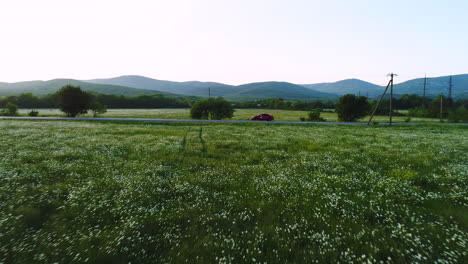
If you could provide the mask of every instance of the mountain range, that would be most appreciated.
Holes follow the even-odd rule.
[[[303,84],[296,84],[285,82],[265,82],[251,83],[237,86],[214,82],[201,82],[197,81],[183,82],[177,82],[154,79],[142,76],[129,75],[106,79],[81,80],[67,79],[57,79],[46,81],[32,81],[12,83],[0,83],[0,96],[12,95],[29,92],[39,96],[55,92],[66,84],[78,86],[85,90],[107,94],[131,96],[161,94],[174,97],[191,96],[203,97],[214,96],[222,96],[230,100],[249,100],[279,97],[286,99],[333,99],[345,94],[358,94],[370,97],[380,96],[385,87],[374,84],[357,79],[349,79],[331,83]],[[426,96],[434,97],[441,93],[447,96],[450,76],[426,78]],[[422,95],[424,78],[420,78],[407,81],[394,85],[394,95],[409,94],[417,94]],[[468,98],[468,74],[452,76],[452,95],[456,98]]]
[[[179,96],[174,94],[151,90],[134,88],[125,86],[105,84],[98,84],[71,79],[54,79],[47,81],[31,81],[11,83],[4,83],[0,82],[0,96],[16,95],[23,93],[33,93],[34,95],[41,96],[54,93],[62,87],[66,85],[80,86],[84,91],[95,91],[103,94],[124,95],[124,96],[147,95],[162,94],[170,96]]]

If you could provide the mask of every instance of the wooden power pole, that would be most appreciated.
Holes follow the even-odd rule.
[[[393,87],[394,77],[399,75],[392,73],[390,74],[386,75],[391,77],[391,78],[388,84],[385,89],[383,94],[381,96],[379,101],[377,105],[373,111],[369,120],[367,124],[369,125],[371,122],[386,93],[389,87],[390,87],[390,101],[389,99],[390,104],[389,121],[390,127],[392,124],[392,103],[393,91]]]
[[[427,77],[425,73],[424,83],[423,92],[423,97],[427,96],[426,95],[426,83]]]
[[[448,95],[448,99],[451,99],[452,97],[452,89],[453,85],[452,82],[452,76],[450,76],[449,80]]]

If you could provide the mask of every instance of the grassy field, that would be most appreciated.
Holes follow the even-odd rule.
[[[468,235],[468,129],[460,126],[364,127],[305,125],[225,124],[195,125],[179,124],[109,123],[74,121],[23,121],[1,120],[0,185],[0,263],[310,263],[362,263],[366,262],[401,263],[466,263]]]
[[[174,119],[190,119],[190,109],[109,109],[107,113],[100,115],[100,117],[136,118],[151,118]],[[308,118],[308,111],[302,111],[280,110],[262,109],[236,109],[233,120],[247,120],[251,117],[263,113],[268,113],[274,115],[276,121],[299,121],[300,117]],[[64,116],[58,109],[39,109],[40,116]],[[438,123],[440,119],[426,118],[412,118],[410,122],[421,123]],[[334,122],[338,121],[336,113],[330,112],[325,112],[320,115],[330,122]],[[388,122],[388,116],[376,116],[373,121],[380,122]],[[393,118],[394,122],[405,122],[406,116],[395,116]],[[20,114],[24,116],[31,110],[29,109],[20,109]],[[358,121],[361,122],[367,122],[370,117],[366,117]],[[90,114],[82,115],[82,117],[92,117],[91,113]]]

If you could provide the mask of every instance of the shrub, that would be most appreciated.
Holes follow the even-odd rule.
[[[417,108],[412,108],[408,110],[408,116],[415,117],[432,117],[431,112],[428,108],[422,107],[415,107]]]
[[[68,85],[61,88],[57,93],[57,102],[59,109],[63,112],[69,117],[75,117],[80,114],[85,114],[89,110],[91,98],[89,94],[81,90],[79,86],[76,87],[71,85]]]
[[[191,117],[197,119],[203,119],[220,120],[226,118],[230,118],[233,116],[234,110],[231,104],[222,98],[221,97],[214,99],[202,99],[197,101],[192,105],[191,112]]]
[[[17,105],[10,102],[8,102],[5,107],[6,108],[2,110],[1,115],[6,116],[16,116],[18,113],[18,107]]]
[[[339,98],[339,102],[336,104],[336,108],[335,110],[338,114],[338,120],[348,122],[353,122],[360,118],[365,117],[368,112],[370,107],[366,97],[362,96],[357,97],[352,94],[348,94]]]
[[[299,120],[303,122],[306,121],[306,118],[302,117],[300,117]]]
[[[39,112],[34,110],[30,110],[32,111],[28,112],[28,116],[35,117],[37,117],[39,114]]]
[[[99,114],[103,114],[107,112],[107,107],[104,105],[98,102],[93,102],[90,106],[90,110],[93,114],[93,117],[97,117]]]
[[[308,121],[313,121],[322,122],[327,121],[324,118],[320,117],[320,109],[315,109],[311,111],[308,114]]]
[[[462,105],[460,106],[454,110],[449,112],[448,118],[450,122],[468,122],[468,110],[464,107],[466,106]]]

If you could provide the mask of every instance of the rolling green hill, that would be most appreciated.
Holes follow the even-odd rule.
[[[307,88],[312,89],[323,92],[336,94],[340,95],[349,94],[356,94],[367,95],[370,97],[378,95],[382,93],[383,89],[381,86],[377,85],[357,79],[346,79],[348,80],[337,81],[339,82],[327,83],[309,84],[301,85]]]
[[[176,82],[160,80],[153,79],[142,76],[130,75],[126,76],[122,76],[113,78],[105,79],[101,79],[87,80],[86,82],[101,84],[105,84],[125,86],[134,88],[152,90],[156,90],[169,93],[188,95],[198,95],[200,89],[204,89],[207,91],[207,87],[230,87],[229,85],[213,82],[201,82],[197,81],[183,82]]]
[[[69,84],[76,86],[80,86],[83,90],[96,92],[104,94],[119,95],[131,96],[161,94],[171,96],[179,96],[171,94],[153,90],[138,89],[129,87],[105,84],[96,84],[70,79],[53,79],[55,80],[43,81],[32,81],[12,83],[0,83],[0,96],[14,95],[24,93],[32,93],[35,95],[40,96],[53,93],[57,91],[62,87]]]
[[[208,97],[209,92],[212,97],[222,96],[231,100],[247,100],[273,98],[273,97],[293,100],[298,99],[330,99],[346,94],[358,94],[372,98],[378,98],[383,91],[384,87],[357,79],[349,79],[331,83],[306,84],[300,85],[284,82],[263,82],[253,83],[236,86],[213,82],[200,82],[196,81],[184,82],[163,81],[135,75],[104,79],[97,79],[86,81],[81,81],[70,79],[56,79],[48,81],[32,81],[13,83],[0,83],[0,96],[10,95],[30,92],[36,95],[43,95],[55,92],[66,84],[78,85],[85,90],[107,94],[133,96],[140,95],[162,94],[175,97],[190,96]],[[424,78],[419,78],[394,85],[394,96],[405,94],[415,94],[422,95]],[[427,78],[427,96],[434,97],[439,94],[447,95],[449,76],[441,76],[443,77]],[[468,74],[463,75],[456,75],[452,77],[453,86],[452,91],[453,98],[468,98]]]
[[[347,93],[355,94],[368,95],[369,97],[376,98],[383,92],[385,87],[377,85],[356,79],[350,79],[332,83],[306,84],[301,86],[323,92],[334,93],[340,95],[349,94]],[[448,85],[450,76],[443,76],[441,77],[427,78],[426,87],[426,95],[430,97],[434,97],[440,94],[448,95]],[[394,92],[395,96],[405,94],[412,94],[423,95],[423,90],[424,78],[419,78],[399,83],[394,85]],[[452,76],[452,96],[455,98],[468,98],[468,74],[464,74],[462,75],[456,75]]]
[[[325,93],[306,88],[301,86],[290,83],[284,82],[263,82],[259,83],[254,83],[237,86],[238,92],[230,94],[226,97],[229,99],[262,99],[275,97],[279,97],[285,99],[311,99],[334,98],[338,97],[335,94]]]
[[[448,89],[450,76],[441,76],[443,77],[427,78],[426,85],[426,95],[432,97],[442,94],[446,96],[448,95]],[[424,82],[424,78],[420,78],[418,79],[410,80],[402,83],[396,84],[394,88],[394,92],[401,94],[415,94],[422,95],[423,91]],[[455,98],[467,98],[468,90],[468,74],[464,74],[460,75],[456,75],[452,76],[452,96]]]
[[[325,93],[302,87],[294,84],[283,82],[267,82],[253,83],[237,86],[228,85],[214,82],[199,82],[195,81],[189,82],[174,82],[157,80],[141,76],[123,76],[115,78],[88,80],[87,82],[122,85],[135,88],[150,89],[156,89],[162,91],[175,93],[179,94],[196,96],[207,97],[210,90],[211,96],[222,96],[228,99],[237,100],[264,99],[274,97],[280,97],[286,99],[311,99],[334,98],[337,96],[330,93]]]

